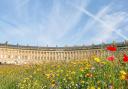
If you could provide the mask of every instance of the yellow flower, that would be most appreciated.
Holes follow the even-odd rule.
[[[83,84],[86,82],[82,80],[80,82]]]
[[[74,75],[76,73],[73,71],[70,73]]]
[[[123,80],[127,79],[127,73],[123,70],[121,71],[120,72],[121,76],[120,74],[120,79]]]
[[[99,86],[97,89],[101,89]]]
[[[51,85],[52,83],[52,87],[54,87],[56,84],[55,80],[52,80]]]
[[[100,59],[99,58],[95,58],[93,59],[97,62],[100,62]]]
[[[92,85],[91,89],[95,89],[94,85],[93,87]]]
[[[119,72],[123,75],[126,75],[127,73],[123,70]]]
[[[50,74],[45,74],[48,79],[50,78]]]
[[[63,73],[63,70],[61,68],[60,73]]]
[[[93,86],[88,89],[95,89],[95,87]]]
[[[121,80],[125,80],[125,75],[121,75],[120,78]]]

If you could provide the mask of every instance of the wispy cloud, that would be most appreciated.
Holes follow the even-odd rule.
[[[98,30],[96,34],[96,37],[94,36],[88,40],[92,43],[92,42],[96,43],[99,42],[97,43],[106,42],[108,40],[114,40],[112,34],[114,32],[120,37],[124,39],[124,40],[128,40],[127,36],[126,36],[120,32],[116,30],[118,29],[118,27],[122,26],[119,24],[123,23],[123,21],[127,18],[128,14],[125,12],[111,12],[112,8],[111,10],[112,6],[110,5],[113,3],[110,3],[110,4],[106,6],[106,7],[99,11],[97,15],[95,15],[90,12],[86,9],[79,6],[74,6],[74,7],[90,17],[91,17],[88,21],[84,28],[84,30],[74,36],[76,36],[77,39],[78,37],[77,41],[79,40],[86,35],[87,32],[90,31]],[[94,28],[93,29],[93,30],[90,29]],[[112,13],[109,13],[110,12]],[[97,27],[99,28],[96,28]]]
[[[91,39],[94,41],[101,42],[106,42],[108,40],[112,40],[110,41],[115,40],[117,39],[115,39],[116,37],[115,38],[116,34],[118,37],[122,38],[122,40],[127,40],[128,39],[127,36],[126,36],[121,32],[118,31],[119,28],[123,22],[127,17],[127,15],[125,14],[122,13],[124,12],[118,12],[114,13],[110,15],[106,15],[103,17],[102,18],[104,22],[109,26],[107,28],[105,25],[99,24],[95,24],[98,25],[98,29],[101,29],[101,31],[99,31],[96,37],[96,38]]]
[[[90,29],[93,28],[95,24],[97,23],[97,19],[93,19],[93,17],[95,18],[95,17],[99,19],[100,18],[103,17],[105,14],[108,13],[108,12],[110,9],[109,9],[110,8],[110,4],[105,7],[99,11],[96,15],[92,17],[92,15],[91,16],[89,15],[89,17],[92,17],[92,18],[88,19],[88,21],[85,23],[85,26],[83,27],[83,30],[81,30],[81,31],[74,35],[73,36],[72,38],[74,38],[75,37],[76,38],[76,41],[80,40],[88,31],[94,31]],[[78,6],[77,7],[75,6],[75,7],[77,10],[80,10],[83,13],[84,8],[81,9],[81,7],[80,8]],[[85,13],[86,16],[86,13]],[[90,12],[89,12],[90,13]],[[87,14],[88,15],[88,14]],[[98,22],[99,22],[99,21]]]
[[[93,43],[98,43],[102,41],[114,40],[119,39],[127,39],[127,37],[126,33],[128,33],[126,24],[128,23],[128,14],[127,10],[123,10],[123,9],[117,10],[115,10],[123,6],[123,8],[126,9],[126,7],[119,2],[119,4],[118,5],[114,5],[116,2],[112,0],[105,1],[101,0],[96,1],[90,0],[59,0],[46,0],[48,1],[42,0],[11,0],[13,1],[7,0],[3,0],[5,1],[0,1],[0,34],[1,36],[0,41],[2,42],[7,40],[12,43],[18,43],[35,45],[39,44],[40,45],[44,45],[49,44],[50,46],[54,46],[57,44],[64,46],[65,44],[72,45],[76,44]],[[95,13],[90,11],[90,10],[94,9]],[[95,4],[99,8],[97,9],[95,8]],[[123,32],[124,30],[125,28],[125,33]],[[92,3],[95,2],[97,3]]]
[[[45,32],[45,33],[47,37],[45,37],[46,39],[43,40],[41,39],[44,38],[43,35],[41,36],[40,34],[39,39],[39,40],[43,41],[46,40],[47,43],[47,40],[48,39],[49,39],[50,43],[50,44],[54,44],[54,45],[58,43],[59,40],[60,42],[62,37],[63,38],[67,32],[68,33],[77,23],[78,25],[78,22],[81,17],[82,13],[78,11],[76,11],[74,7],[73,9],[71,5],[70,7],[68,3],[65,3],[65,5],[69,8],[64,11],[64,9],[65,7],[61,5],[63,4],[59,2],[55,2],[52,8],[52,10],[49,16],[48,17],[48,21],[46,25],[47,26],[43,26],[42,24],[42,29],[48,29]],[[84,0],[86,1],[80,1],[79,3],[77,2],[73,3],[79,5],[83,7],[86,7],[88,4],[89,3],[88,0]]]

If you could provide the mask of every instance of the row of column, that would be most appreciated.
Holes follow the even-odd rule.
[[[98,49],[86,50],[72,50],[66,51],[60,50],[52,51],[36,50],[30,50],[14,49],[4,48],[0,48],[0,61],[11,62],[17,62],[15,63],[22,62],[36,62],[44,60],[44,61],[47,60],[65,60],[80,59],[87,59],[91,57],[92,56],[107,56],[111,54],[110,52],[102,49]],[[122,48],[123,51],[119,51],[121,52],[124,52],[124,48],[123,50]],[[127,51],[126,49],[125,51]]]

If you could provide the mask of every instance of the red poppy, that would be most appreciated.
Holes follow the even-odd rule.
[[[107,60],[112,61],[116,58],[113,56],[111,56],[107,58]]]
[[[124,62],[128,62],[128,55],[124,54],[123,60]]]
[[[109,45],[108,47],[107,45],[107,50],[112,51],[116,51],[118,49],[113,45]]]

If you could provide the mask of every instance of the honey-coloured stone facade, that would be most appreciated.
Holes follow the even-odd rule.
[[[29,46],[13,45],[5,43],[6,44],[0,44],[0,63],[5,64],[19,64],[40,63],[43,61],[58,61],[63,60],[67,61],[70,60],[74,60],[89,59],[92,55],[99,56],[106,56],[111,54],[112,53],[106,50],[105,49],[106,46],[111,44],[92,45],[90,46],[85,46],[63,47],[45,47]],[[123,42],[115,44],[118,48],[119,53],[121,53],[128,52],[128,46],[127,42]]]

